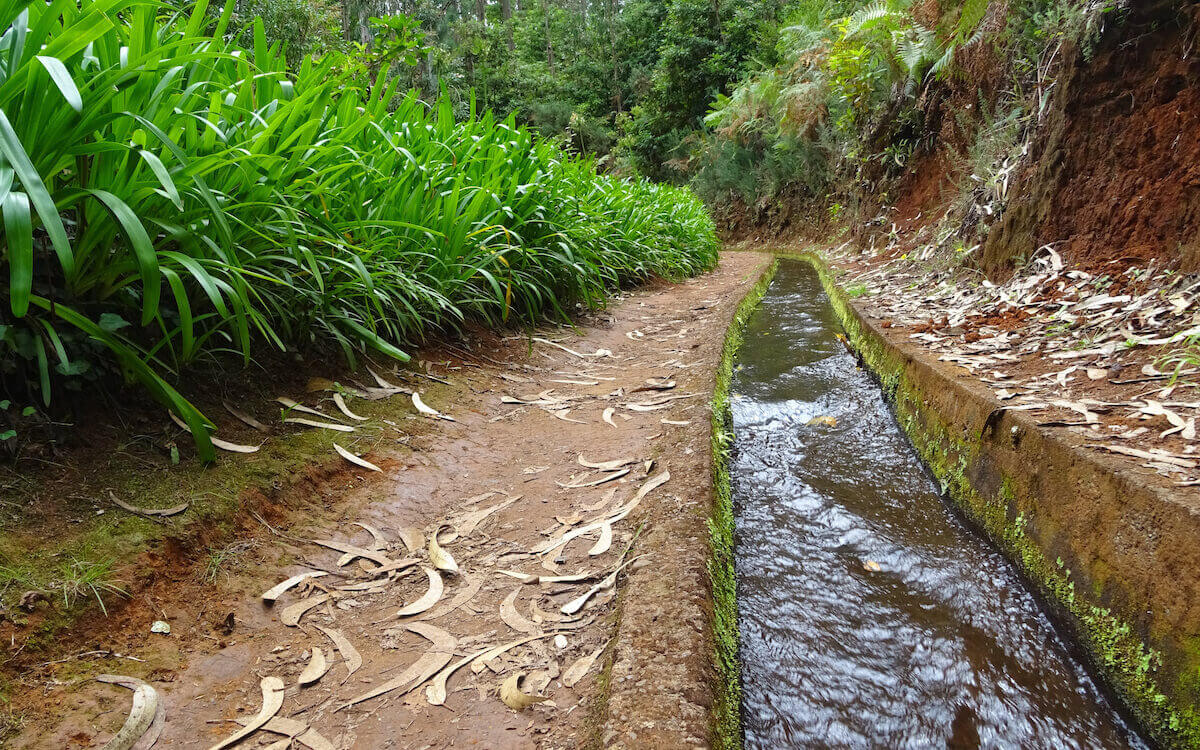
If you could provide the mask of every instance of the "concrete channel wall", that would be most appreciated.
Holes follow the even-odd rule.
[[[1200,748],[1200,492],[1163,486],[1157,476],[1138,471],[1136,463],[1098,453],[1071,434],[1040,427],[1027,413],[1007,411],[990,390],[866,316],[842,290],[821,258],[809,254],[796,256],[815,265],[851,344],[864,366],[877,376],[898,420],[923,460],[960,511],[1002,549],[1034,585],[1056,619],[1082,647],[1091,666],[1153,740],[1169,748]]]

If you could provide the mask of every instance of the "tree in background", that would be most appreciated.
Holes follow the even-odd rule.
[[[388,17],[408,16],[423,35],[414,65],[394,65],[389,72],[406,88],[416,88],[428,102],[445,92],[455,103],[456,115],[465,116],[472,105],[504,116],[515,114],[519,122],[535,127],[545,136],[564,138],[577,151],[595,153],[608,168],[638,171],[662,179],[678,175],[663,163],[678,156],[684,137],[699,128],[710,101],[755,68],[774,63],[778,20],[786,0],[340,0],[340,6],[329,0],[239,0],[238,18],[264,17],[269,41],[282,41],[291,60],[310,52],[337,49],[351,55],[370,56],[380,30],[387,34]]]

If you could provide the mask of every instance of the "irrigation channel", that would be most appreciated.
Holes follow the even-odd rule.
[[[731,470],[737,528],[737,584],[744,693],[743,711],[746,746],[756,748],[839,747],[964,747],[1116,748],[1147,747],[1112,708],[1004,557],[960,522],[923,469],[887,407],[878,386],[836,339],[839,326],[814,270],[807,263],[785,260],[748,326],[735,370],[732,405],[736,444]]]

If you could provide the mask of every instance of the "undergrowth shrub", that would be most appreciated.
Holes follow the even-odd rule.
[[[381,71],[373,79],[347,55],[308,56],[292,69],[278,43],[268,45],[262,20],[253,22],[248,49],[230,40],[231,3],[214,19],[203,0],[185,13],[141,0],[0,1],[0,201],[6,282],[0,300],[0,356],[6,388],[49,401],[54,385],[91,371],[118,368],[188,423],[203,457],[212,457],[208,421],[170,383],[174,375],[193,362],[232,353],[246,362],[264,348],[338,347],[350,361],[366,350],[406,360],[402,345],[473,319],[494,325],[565,315],[573,304],[598,305],[614,287],[654,275],[680,277],[713,265],[718,245],[703,205],[684,189],[599,176],[592,161],[572,158],[523,129],[485,113],[456,120],[447,99],[430,108]]]

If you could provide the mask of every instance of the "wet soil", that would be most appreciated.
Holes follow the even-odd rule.
[[[266,511],[245,526],[244,541],[216,586],[176,569],[190,558],[165,543],[147,559],[151,581],[115,617],[85,620],[62,639],[62,649],[16,674],[13,709],[24,722],[10,748],[82,748],[102,746],[122,724],[129,707],[129,691],[94,681],[96,672],[129,674],[149,680],[165,698],[168,718],[160,747],[207,747],[238,729],[234,721],[259,711],[261,678],[279,676],[287,687],[281,716],[303,721],[339,748],[436,747],[676,747],[707,744],[710,659],[706,520],[711,502],[709,399],[724,332],[738,301],[767,263],[761,254],[729,254],[714,273],[676,285],[663,284],[637,290],[575,327],[538,334],[572,351],[524,337],[477,340],[471,351],[437,347],[421,354],[450,385],[431,385],[425,400],[457,421],[417,420],[404,396],[385,403],[370,415],[377,437],[359,447],[383,474],[341,466],[303,477],[304,502],[265,498]],[[514,593],[517,612],[539,633],[554,631],[558,609],[595,582],[523,585],[499,569],[544,575],[613,570],[619,560],[642,556],[613,592],[600,591],[558,641],[539,639],[488,663],[478,675],[466,667],[450,678],[445,707],[428,706],[423,688],[390,693],[342,710],[344,702],[397,676],[430,650],[430,643],[394,614],[426,592],[428,578],[416,568],[375,593],[338,591],[338,586],[370,579],[358,561],[339,568],[338,553],[306,541],[324,538],[367,548],[375,543],[360,522],[382,532],[381,553],[394,560],[407,556],[398,530],[411,526],[431,533],[444,522],[515,497],[470,534],[445,544],[463,571],[447,578],[442,605],[477,583],[480,591],[451,612],[427,611],[415,619],[455,638],[454,658],[523,636],[501,613],[501,602]],[[546,558],[529,554],[535,545],[631,499],[651,478],[671,475],[614,529],[611,548],[592,556],[593,534]],[[525,672],[524,691],[540,691],[553,700],[517,713],[497,699],[498,684],[515,672]],[[294,589],[268,608],[257,595],[301,569],[330,572],[310,590]],[[630,459],[630,473],[593,487],[565,488],[607,476],[577,464],[581,455],[592,462]],[[301,688],[295,683],[313,647],[321,647],[333,665],[317,684]],[[297,628],[282,624],[281,611],[324,587],[335,597],[305,613]],[[316,625],[339,630],[362,656],[363,664],[352,676],[334,644]],[[581,657],[602,649],[598,662],[573,688],[563,684],[563,672]],[[668,390],[640,390],[652,377],[673,382]],[[149,633],[154,618],[170,623],[169,636]],[[504,403],[505,396],[552,405]]]

